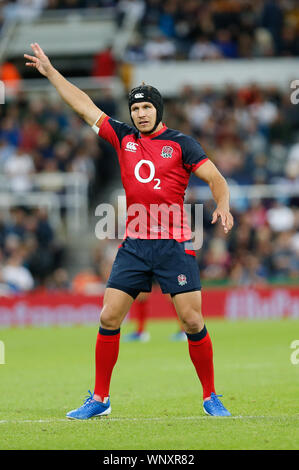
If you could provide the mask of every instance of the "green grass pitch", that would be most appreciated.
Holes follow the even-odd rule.
[[[299,366],[291,363],[291,343],[299,337],[299,324],[298,320],[238,321],[234,322],[207,319],[206,324],[213,342],[214,354],[216,391],[223,394],[223,402],[234,416],[227,418],[216,418],[205,416],[202,407],[202,391],[188,353],[187,343],[174,343],[168,339],[177,329],[176,321],[157,321],[148,323],[152,341],[145,343],[121,343],[119,359],[113,373],[111,385],[112,414],[108,417],[81,422],[65,419],[66,412],[81,405],[88,389],[94,389],[94,350],[97,327],[14,328],[0,330],[0,338],[5,344],[5,364],[0,366],[0,449],[69,449],[128,450],[261,449],[298,449],[299,433]],[[133,325],[128,322],[123,325],[122,332],[132,331]]]

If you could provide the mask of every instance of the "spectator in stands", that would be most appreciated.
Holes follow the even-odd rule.
[[[140,20],[140,31],[141,35],[143,31],[146,37],[151,31],[156,29],[158,27],[160,19],[161,10],[160,6],[162,1],[158,0],[147,0],[145,6],[145,8]]]
[[[6,61],[0,67],[0,79],[3,83],[4,81],[5,89],[5,94],[6,98],[12,96],[19,91],[21,79],[20,73],[14,63]]]
[[[77,149],[75,154],[71,163],[71,171],[81,173],[86,176],[88,180],[90,185],[93,184],[95,176],[95,165],[93,160],[89,153],[88,147],[82,146]]]
[[[115,119],[116,116],[118,111],[117,108],[117,101],[114,96],[112,92],[111,87],[104,87],[102,90],[101,97],[97,98],[95,101],[97,105],[98,106],[108,115]]]
[[[71,159],[72,147],[67,141],[60,141],[54,146],[53,151],[53,155],[56,162],[58,171],[65,172],[66,172],[69,167]]]
[[[228,58],[233,59],[237,58],[238,56],[237,42],[236,41],[232,39],[232,35],[228,29],[220,29],[219,31],[218,29],[216,36],[215,45],[220,52],[221,56]]]
[[[57,268],[53,273],[47,280],[47,284],[46,285],[47,289],[56,290],[60,290],[67,291],[71,289],[71,284],[67,270],[63,268]]]
[[[124,61],[131,64],[132,63],[137,63],[144,62],[146,58],[144,50],[143,40],[140,36],[136,34],[129,42],[125,51]]]
[[[20,144],[24,150],[30,153],[31,152],[35,149],[38,144],[38,140],[39,136],[42,131],[41,127],[37,122],[32,115],[28,115],[28,117],[24,122],[21,131]]]
[[[283,12],[281,8],[278,0],[266,0],[264,3],[261,14],[261,26],[267,29],[271,33],[274,43],[275,53],[279,53],[281,49],[281,39],[283,24]]]
[[[244,285],[249,286],[266,284],[268,274],[267,270],[260,259],[256,256],[252,254],[247,252],[239,260],[235,260],[235,262],[231,272],[231,278],[234,284],[239,285]]]
[[[214,237],[209,243],[204,258],[204,263],[205,267],[202,272],[203,279],[216,280],[223,279],[226,277],[227,269],[230,264],[230,256],[226,246],[225,242],[222,238],[218,238]]]
[[[170,38],[175,38],[176,36],[176,31],[175,24],[177,12],[177,9],[176,0],[167,0],[162,6],[161,12],[159,20],[159,27],[163,35]]]
[[[2,275],[2,279],[15,291],[20,291],[29,290],[35,287],[43,285],[52,274],[63,265],[65,249],[63,245],[58,241],[50,224],[49,224],[47,212],[45,209],[30,210],[23,207],[14,207],[11,211],[11,219],[6,221],[4,215],[0,221],[0,264]]]
[[[270,226],[273,232],[285,232],[293,229],[295,221],[295,216],[293,210],[289,207],[286,206],[278,201],[275,201],[272,206],[267,212],[267,219]]]
[[[0,174],[3,173],[3,170],[6,163],[13,154],[15,151],[15,147],[9,144],[4,138],[0,138]]]
[[[86,270],[82,271],[75,275],[72,281],[72,288],[73,292],[80,294],[93,295],[98,295],[103,293],[105,289],[105,285],[102,282],[101,277],[97,274],[91,268]]]
[[[7,235],[12,233],[13,234],[17,235],[19,238],[23,239],[25,232],[25,228],[26,210],[24,207],[20,206],[15,206],[17,207],[13,207],[10,211],[10,220],[5,226],[5,231]]]
[[[161,33],[157,32],[152,39],[148,40],[145,44],[144,51],[145,51],[145,55],[148,60],[155,61],[160,61],[172,59],[175,57],[176,49],[174,42],[170,40],[165,36]]]
[[[271,34],[267,29],[263,28],[258,28],[255,30],[254,37],[253,56],[260,57],[271,57],[275,55],[274,41],[272,36]]]
[[[112,51],[112,45],[109,45],[106,49],[102,50],[96,54],[93,59],[93,63],[92,67],[91,76],[96,77],[111,77],[115,76],[117,64]]]
[[[122,0],[21,0],[17,2],[7,1],[1,10],[4,19],[11,19],[19,17],[33,19],[39,16],[43,9],[49,10],[62,9],[70,10],[108,7],[114,9],[118,27],[121,27],[125,18],[133,19],[138,22],[138,30],[142,35],[142,39],[150,42],[156,29],[169,38],[175,40],[176,54],[180,57],[187,58],[190,50],[199,35],[208,36],[214,43],[219,42],[222,52],[222,56],[231,58],[240,57],[283,55],[298,56],[298,31],[299,15],[294,0],[283,1],[277,0],[266,0],[262,2],[251,2],[247,0],[181,0]],[[231,38],[223,37],[230,34]]]
[[[34,172],[34,164],[32,156],[24,151],[20,146],[15,152],[6,162],[3,169],[5,175],[9,179],[10,189],[14,192],[18,193],[30,191],[32,188],[32,181],[31,177]]]
[[[273,262],[273,275],[277,278],[290,276],[292,270],[294,256],[294,252],[292,248],[291,240],[292,236],[292,231],[283,231],[279,233],[275,239],[275,245],[273,249],[272,264]]]
[[[16,294],[18,291],[18,290],[15,286],[15,285],[5,279],[3,275],[3,268],[0,263],[0,297],[12,295]]]
[[[2,277],[4,281],[14,287],[15,290],[19,292],[32,290],[34,286],[34,280],[32,275],[30,271],[23,265],[23,261],[21,253],[17,252],[8,258],[6,262],[2,268]]]
[[[0,138],[5,140],[6,142],[12,146],[17,147],[20,145],[20,139],[21,135],[19,126],[17,122],[11,116],[7,115],[2,119],[0,133]]]
[[[299,176],[299,141],[292,143],[294,144],[289,147],[289,149],[287,157],[286,169],[286,174],[290,177],[297,179]]]
[[[202,35],[197,38],[195,42],[192,46],[189,53],[189,60],[212,60],[221,58],[222,56],[221,50],[219,46],[208,39],[205,35]]]

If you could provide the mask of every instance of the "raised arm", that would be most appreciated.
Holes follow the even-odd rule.
[[[24,57],[30,61],[26,62],[26,66],[35,68],[52,83],[63,100],[91,126],[100,118],[102,112],[93,102],[88,95],[63,77],[53,66],[38,43],[31,44],[34,56],[24,54]]]
[[[229,189],[226,181],[214,164],[209,160],[208,160],[196,169],[194,173],[197,177],[209,184],[213,197],[217,205],[212,217],[212,223],[213,225],[218,219],[219,216],[226,234],[233,226],[233,217],[230,212],[229,199]]]

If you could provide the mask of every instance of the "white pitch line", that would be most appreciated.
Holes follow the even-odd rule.
[[[222,419],[222,417],[195,416],[194,417],[186,416],[188,417],[141,417],[137,418],[123,417],[116,418],[109,417],[95,418],[87,420],[84,420],[84,422],[93,422],[96,420],[119,421],[138,421],[142,422],[147,421],[170,421],[193,420],[204,420],[214,418]],[[31,420],[27,419],[23,420],[0,420],[0,424],[9,424],[16,423],[14,424],[33,423],[49,423],[62,422],[79,421],[66,418],[50,418],[48,419],[41,419]],[[244,416],[241,415],[228,417],[225,419],[266,419],[289,418],[288,416]]]

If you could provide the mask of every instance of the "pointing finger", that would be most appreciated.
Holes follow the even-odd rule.
[[[30,45],[33,51],[37,57],[41,54],[40,53],[37,47],[36,48],[36,44],[31,43]]]
[[[27,55],[29,54],[24,54],[24,57],[32,61],[36,62],[38,60],[35,56]]]
[[[39,55],[44,55],[44,51],[43,50],[39,45],[38,43],[34,43],[34,45]]]
[[[214,224],[217,220],[218,215],[216,211],[213,213],[213,215],[211,223]]]

